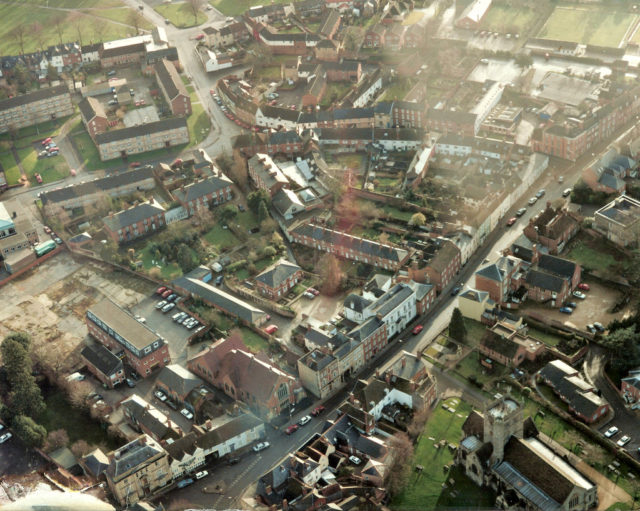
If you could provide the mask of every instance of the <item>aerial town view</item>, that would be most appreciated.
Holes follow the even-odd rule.
[[[187,511],[428,511],[432,510],[613,511],[640,509],[640,0],[7,0],[0,5],[0,511]]]

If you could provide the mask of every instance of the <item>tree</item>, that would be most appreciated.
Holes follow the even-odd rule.
[[[36,423],[32,418],[21,415],[17,415],[12,422],[13,431],[24,443],[30,447],[42,447],[47,433],[46,429],[42,426]]]
[[[424,406],[416,411],[408,428],[407,433],[413,441],[417,440],[422,433],[424,429],[426,423],[431,414],[431,410],[428,406]]]
[[[84,440],[80,439],[73,443],[70,449],[75,456],[79,458],[89,453],[93,448]]]
[[[420,212],[416,212],[418,213],[413,214],[409,221],[409,225],[412,226],[418,227],[419,226],[424,226],[426,223],[426,218],[424,214]]]
[[[142,16],[138,10],[131,9],[129,12],[128,16],[128,20],[129,24],[133,26],[135,28],[136,34],[136,35],[140,33],[140,28],[142,21]]]
[[[409,478],[409,464],[413,457],[414,450],[411,441],[406,433],[396,433],[389,441],[389,447],[391,460],[388,466],[385,476],[385,486],[387,490],[392,497],[398,494],[403,490],[407,483]]]
[[[259,210],[261,202],[266,202],[268,207],[270,200],[270,196],[268,192],[264,189],[260,189],[255,191],[248,194],[247,199],[247,204],[249,208],[254,214],[258,215]]]
[[[54,17],[51,21],[55,28],[58,35],[59,40],[59,44],[62,45],[63,43],[63,35],[66,23],[66,15],[59,15]]]
[[[525,68],[531,67],[533,63],[533,58],[529,55],[519,53],[515,58],[515,64],[524,69]]]
[[[59,430],[54,430],[48,433],[43,449],[45,452],[49,453],[58,449],[62,447],[66,447],[69,443],[69,438],[67,433],[65,429],[57,429]]]
[[[321,288],[323,293],[329,296],[333,296],[340,291],[345,275],[341,267],[340,262],[333,254],[325,254],[319,262],[318,267],[318,272],[321,277],[322,284]]]
[[[31,347],[31,338],[29,334],[25,332],[12,332],[5,337],[5,341],[10,340],[17,342],[23,346],[25,350],[29,351]]]
[[[605,336],[602,340],[602,344],[610,350],[611,354],[611,365],[614,370],[621,373],[625,373],[630,369],[640,364],[640,335],[636,330],[636,325],[632,325],[628,327],[617,329]]]
[[[83,30],[86,24],[86,19],[84,15],[79,12],[74,12],[69,18],[70,24],[75,28],[78,38],[78,42],[81,47],[83,46]]]
[[[284,247],[284,242],[282,237],[278,232],[274,232],[272,236],[271,237],[271,244],[279,251],[283,249]]]
[[[22,344],[16,340],[6,337],[0,347],[0,351],[9,382],[11,386],[21,379],[25,373],[30,375],[31,369],[31,361],[28,352]]]
[[[466,329],[463,316],[459,308],[456,307],[453,311],[451,319],[449,326],[449,336],[453,339],[459,342],[464,342],[466,338]]]
[[[361,46],[364,40],[364,30],[360,27],[354,26],[350,26],[345,29],[343,38],[344,48],[349,51],[357,51]]]
[[[261,201],[258,210],[258,221],[261,223],[269,218],[269,213],[266,201]]]
[[[40,389],[35,381],[34,377],[29,373],[25,373],[12,385],[12,389],[9,395],[11,403],[10,407],[13,413],[17,415],[23,415],[35,418],[39,416],[45,411],[46,407]]]
[[[19,24],[14,27],[10,32],[10,36],[16,43],[20,49],[20,55],[25,56],[24,46],[26,38],[27,38],[28,32],[27,26],[24,24]]]
[[[198,24],[198,15],[201,9],[203,4],[203,0],[187,0],[187,4],[191,11],[194,17],[194,24]]]
[[[42,24],[36,21],[30,26],[30,32],[31,36],[35,41],[39,50],[43,53],[46,40],[44,32],[44,28]]]
[[[184,273],[186,273],[192,270],[196,267],[196,263],[194,261],[193,255],[191,251],[187,245],[182,242],[179,246],[176,259],[178,264]]]
[[[271,246],[267,246],[263,249],[262,253],[264,257],[274,258],[277,253],[276,249]]]
[[[47,72],[47,78],[50,83],[54,81],[59,79],[59,74],[56,68],[51,64],[49,64]]]
[[[217,214],[218,217],[221,222],[227,223],[231,220],[237,216],[237,210],[235,206],[228,204],[218,209]]]
[[[75,381],[71,382],[67,382],[66,389],[69,401],[74,407],[83,408],[87,406],[88,398],[89,394],[93,391],[91,384],[86,381]]]

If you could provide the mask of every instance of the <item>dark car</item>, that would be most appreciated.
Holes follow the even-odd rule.
[[[577,307],[577,303],[572,301],[569,301],[564,303],[564,306],[569,307],[575,309]]]
[[[177,488],[183,488],[192,484],[193,484],[194,480],[190,478],[179,481],[177,484]]]
[[[569,314],[569,315],[573,313],[573,309],[569,307],[561,307],[559,310],[560,312],[565,314]]]
[[[136,386],[135,382],[132,379],[128,378],[126,380],[126,384],[131,388],[132,388]]]
[[[227,465],[234,465],[240,462],[240,458],[235,457],[227,459]]]
[[[166,299],[167,301],[172,302],[178,297],[178,295],[174,293],[171,293]]]
[[[460,291],[462,289],[461,286],[456,286],[452,289],[451,294],[451,296],[456,296]]]

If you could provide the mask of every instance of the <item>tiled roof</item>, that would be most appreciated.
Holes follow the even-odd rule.
[[[152,199],[148,202],[136,205],[112,215],[103,218],[103,223],[112,231],[116,232],[120,229],[132,225],[159,214],[165,211],[163,207]]]
[[[270,268],[264,271],[255,277],[256,280],[261,282],[272,288],[276,288],[297,272],[301,270],[301,268],[295,264],[282,260]]]
[[[182,128],[187,129],[187,125],[186,120],[182,117],[175,117],[160,120],[136,126],[108,131],[104,133],[97,134],[95,138],[97,145],[105,144],[113,142],[161,132],[165,131],[169,131]]]
[[[184,191],[182,188],[178,188],[173,191],[173,194],[176,199],[184,203],[187,203],[193,200],[197,200],[207,195],[211,194],[215,195],[218,191],[223,190],[233,184],[231,180],[223,174],[219,176],[214,176],[194,182],[184,187]]]
[[[65,84],[53,87],[40,89],[29,93],[16,96],[8,99],[0,100],[0,111],[8,110],[9,109],[43,100],[69,94],[69,90]]]
[[[160,372],[156,381],[156,383],[161,383],[180,396],[185,397],[193,390],[203,384],[202,380],[188,370],[177,364],[171,364],[164,367]]]
[[[135,393],[128,398],[123,401],[121,405],[125,411],[125,415],[132,421],[153,434],[155,438],[162,439],[167,433],[169,429],[169,423],[166,415]]]
[[[205,450],[223,444],[228,441],[263,424],[263,422],[251,413],[245,413],[239,416],[234,417],[196,439],[195,445]]]
[[[87,97],[82,99],[78,105],[79,108],[83,117],[87,122],[91,121],[95,117],[101,117],[105,118],[107,117],[102,103],[93,97]]]
[[[123,362],[118,357],[101,344],[97,344],[93,345],[88,345],[83,348],[81,354],[85,359],[99,370],[103,374],[108,377],[109,377],[118,371],[123,369]]]
[[[298,111],[285,108],[277,107],[266,105],[261,105],[259,108],[263,115],[269,118],[286,120],[292,122],[297,123],[300,113]]]
[[[362,342],[374,333],[380,329],[384,327],[385,323],[376,316],[372,316],[361,324],[356,327],[350,331],[347,335],[357,341]]]
[[[350,293],[347,297],[344,302],[344,306],[357,312],[362,313],[372,302],[360,295],[354,293]]]
[[[116,482],[131,470],[147,463],[151,460],[161,456],[164,451],[160,445],[147,435],[144,435],[144,441],[141,437],[114,451],[114,456],[111,460],[108,468],[106,472],[110,478]]]
[[[433,257],[429,263],[428,266],[432,268],[437,272],[442,273],[460,253],[459,248],[452,242],[446,239],[442,244],[440,248]]]
[[[526,278],[526,282],[531,286],[546,290],[552,291],[558,293],[562,291],[564,283],[564,279],[555,275],[534,269],[530,269],[527,274]]]
[[[340,16],[336,9],[329,9],[323,16],[320,21],[319,29],[318,32],[323,35],[328,37],[330,33],[334,28],[336,24],[340,21]]]
[[[166,92],[169,98],[172,100],[179,95],[189,97],[187,90],[174,64],[165,59],[162,59],[155,64],[154,69],[158,80]]]

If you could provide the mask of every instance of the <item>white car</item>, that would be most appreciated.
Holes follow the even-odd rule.
[[[167,400],[167,396],[162,392],[158,390],[157,390],[155,391],[154,392],[154,396],[162,402],[166,401]]]
[[[207,470],[205,470],[203,471],[197,472],[195,475],[196,481],[205,477],[209,474]]]
[[[533,205],[537,202],[538,198],[538,197],[533,196],[535,197],[531,197],[528,202],[529,205]]]
[[[180,411],[180,412],[183,416],[190,420],[194,419],[193,418],[193,414],[190,411],[185,408]]]
[[[607,438],[611,438],[616,435],[619,431],[619,428],[615,426],[611,426],[604,434],[604,436]]]
[[[270,445],[269,442],[261,442],[252,447],[255,452],[258,452],[266,449],[271,446]]]
[[[176,305],[175,303],[170,303],[172,302],[168,303],[162,307],[161,311],[164,313],[168,312],[173,309]]]
[[[155,305],[156,310],[157,309],[162,309],[168,303],[164,300],[159,302]]]
[[[625,435],[623,437],[619,439],[616,443],[619,447],[623,447],[631,441],[631,439],[629,436]]]
[[[12,433],[8,432],[0,436],[0,444],[1,444],[12,438]]]
[[[308,414],[300,419],[298,423],[300,426],[304,426],[305,425],[311,421],[311,418]]]
[[[362,463],[362,461],[361,459],[353,455],[348,458],[350,462],[356,465],[358,465]]]
[[[572,293],[574,297],[581,299],[585,299],[586,297],[587,296],[583,293],[579,291],[575,291]]]

